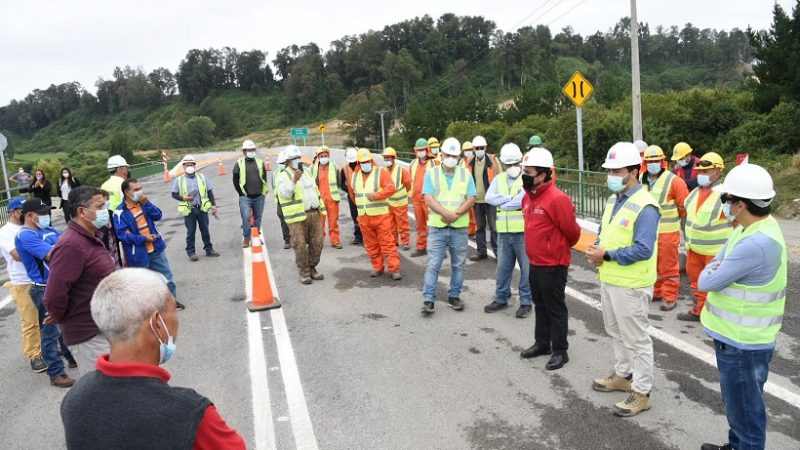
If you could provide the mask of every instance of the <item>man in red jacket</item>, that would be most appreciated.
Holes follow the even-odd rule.
[[[535,343],[521,353],[521,357],[528,358],[553,353],[545,368],[549,370],[557,370],[568,362],[568,313],[565,301],[565,291],[568,269],[571,263],[571,248],[579,241],[581,230],[576,220],[574,207],[570,198],[552,183],[553,158],[550,152],[543,148],[535,148],[527,153],[523,159],[523,188],[526,192],[522,201],[522,209],[525,222],[525,241],[526,251],[530,264],[529,277],[535,313]]]

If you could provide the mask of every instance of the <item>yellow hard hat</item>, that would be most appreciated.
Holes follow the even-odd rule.
[[[385,148],[382,154],[382,156],[388,156],[395,157],[396,159],[397,155],[395,149],[391,147],[386,147],[388,148]]]
[[[655,161],[664,159],[665,155],[661,147],[656,145],[650,145],[645,149],[643,157],[646,160],[650,160]]]
[[[685,157],[693,151],[691,147],[688,143],[682,142],[678,142],[673,148],[672,161],[676,161],[681,159]]]
[[[330,153],[329,148],[328,146],[324,145],[317,149],[315,154],[318,155],[322,153]]]
[[[465,141],[462,145],[462,151],[467,151],[475,149],[471,141]]]
[[[440,144],[437,138],[435,137],[430,137],[427,142],[429,147],[440,147]]]
[[[706,170],[719,168],[720,169],[724,169],[724,162],[721,156],[714,152],[709,152],[704,154],[700,160],[697,165],[697,170]]]
[[[359,148],[358,150],[357,157],[357,161],[360,162],[368,162],[372,160],[372,155],[369,149],[365,148]]]

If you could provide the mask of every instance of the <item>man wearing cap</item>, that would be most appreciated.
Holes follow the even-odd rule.
[[[64,364],[58,354],[59,338],[61,334],[58,326],[47,320],[47,310],[43,298],[49,280],[50,270],[48,263],[51,259],[53,246],[58,240],[61,233],[50,226],[50,207],[37,198],[26,201],[22,206],[23,227],[18,231],[15,241],[15,248],[28,276],[32,283],[29,290],[30,296],[38,312],[38,323],[41,339],[41,351],[52,385],[59,387],[69,387],[74,383],[74,379],[66,375]]]
[[[467,229],[469,220],[467,213],[474,203],[475,195],[475,184],[467,169],[458,166],[461,151],[459,141],[452,137],[445,140],[442,149],[444,155],[441,166],[436,166],[426,173],[424,185],[422,189],[430,214],[428,218],[429,236],[429,248],[424,277],[422,313],[428,315],[433,313],[439,274],[446,253],[449,248],[452,271],[448,293],[448,305],[458,312],[464,308],[464,303],[460,298],[464,280],[468,243]]]
[[[195,239],[197,227],[199,228],[206,256],[216,257],[220,254],[215,251],[210,237],[209,224],[209,212],[216,217],[217,209],[211,180],[196,171],[196,159],[191,155],[186,155],[181,162],[185,173],[173,181],[171,192],[172,197],[178,201],[178,211],[184,218],[184,222],[187,233],[185,250],[190,260],[194,262],[198,260],[195,249]]]
[[[328,147],[323,145],[317,149],[311,171],[312,178],[316,182],[324,203],[327,217],[327,221],[329,239],[332,246],[337,249],[341,249],[340,233],[338,220],[339,216],[339,206],[340,196],[337,177],[338,173],[338,168],[334,162],[330,160],[330,151]],[[323,223],[323,234],[325,229],[325,223]]]
[[[288,249],[291,248],[290,237],[290,231],[283,215],[283,211],[279,204],[279,200],[277,188],[277,181],[281,172],[285,169],[286,163],[286,154],[285,150],[281,150],[276,159],[277,168],[272,177],[272,185],[276,206],[277,215],[279,219],[281,227],[283,240],[284,240],[284,249]]]
[[[357,166],[357,149],[351,147],[346,150],[345,156],[346,158],[346,164],[339,171],[338,187],[340,191],[349,193],[352,176]],[[363,235],[357,220],[358,216],[357,208],[353,199],[346,195],[348,201],[350,216],[354,226],[354,237],[350,245],[363,245]]]
[[[391,147],[387,147],[382,154],[384,167],[390,171],[391,178],[397,190],[389,199],[389,205],[393,226],[393,230],[392,234],[396,246],[402,246],[403,250],[409,250],[410,246],[410,227],[408,217],[408,192],[411,187],[411,181],[409,171],[405,168],[396,163],[397,158],[396,151]]]
[[[243,248],[250,247],[251,225],[260,229],[265,197],[269,187],[267,180],[267,169],[263,160],[257,157],[256,144],[251,140],[245,140],[242,146],[243,157],[239,158],[232,172],[233,184],[239,196],[239,206],[242,222]],[[254,225],[250,224],[251,214],[254,221]]]
[[[764,386],[769,373],[769,366],[785,313],[787,278],[787,250],[780,224],[770,215],[775,193],[772,178],[766,170],[754,164],[742,164],[732,169],[723,183],[714,187],[714,191],[722,194],[723,207],[726,217],[738,224],[725,245],[700,275],[699,288],[709,293],[701,317],[701,322],[707,334],[713,339],[720,380],[720,388],[729,426],[728,443],[724,445],[702,444],[702,450],[749,449],[763,449],[766,445],[767,416],[764,393]]]
[[[113,155],[107,159],[107,167],[110,177],[101,185],[101,189],[105,190],[109,195],[109,209],[115,210],[123,200],[121,189],[122,182],[130,176],[129,167],[124,157],[117,155]]]
[[[653,301],[663,301],[660,307],[661,311],[668,311],[674,309],[677,304],[680,285],[680,271],[679,262],[680,228],[681,218],[686,217],[685,201],[688,195],[688,190],[683,179],[669,171],[663,150],[658,145],[651,145],[645,149],[644,158],[645,172],[642,173],[642,184],[659,204],[662,213],[658,228],[657,279],[654,289]]]
[[[409,193],[414,212],[416,227],[416,247],[415,251],[411,253],[411,257],[423,256],[427,254],[427,235],[428,231],[427,224],[429,211],[423,191],[423,186],[427,171],[431,170],[439,164],[432,158],[429,152],[428,141],[423,138],[419,138],[416,142],[414,148],[416,158],[410,164],[411,189]]]
[[[487,249],[486,230],[488,226],[490,234],[490,242],[493,252],[497,255],[496,208],[486,202],[486,192],[496,174],[500,173],[502,169],[492,154],[487,154],[487,141],[481,136],[476,136],[472,142],[476,154],[468,166],[473,178],[477,193],[473,209],[476,217],[477,227],[476,231],[477,253],[469,259],[476,262],[488,258]]]
[[[725,216],[719,192],[712,189],[720,183],[721,173],[724,168],[723,159],[717,153],[708,152],[698,162],[696,168],[698,172],[697,180],[698,186],[690,192],[685,202],[686,214],[685,234],[687,259],[686,264],[686,270],[695,300],[693,307],[688,311],[677,314],[678,319],[684,321],[699,321],[708,293],[699,289],[698,282],[700,274],[703,270],[722,249],[733,229],[732,224]]]
[[[625,417],[633,416],[651,408],[652,402],[650,395],[653,383],[653,344],[649,334],[649,306],[657,276],[657,232],[660,215],[658,204],[639,182],[641,158],[635,144],[628,142],[618,142],[610,148],[603,166],[608,172],[607,185],[614,194],[609,197],[602,219],[597,242],[586,249],[587,259],[598,268],[598,277],[601,283],[601,299],[605,330],[612,339],[616,366],[608,377],[593,380],[592,388],[603,392],[618,391],[631,392],[626,399],[613,405],[613,414]]]
[[[690,191],[698,187],[698,164],[700,159],[692,154],[693,150],[691,146],[684,142],[679,142],[674,146],[671,159],[675,164],[672,171],[676,175],[685,181]]]

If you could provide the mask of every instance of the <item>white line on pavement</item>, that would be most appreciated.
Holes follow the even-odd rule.
[[[12,299],[11,295],[8,295],[8,296],[1,300],[0,301],[0,310],[4,308],[10,303]]]

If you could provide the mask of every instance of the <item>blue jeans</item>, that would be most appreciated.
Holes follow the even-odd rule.
[[[61,334],[57,324],[44,324],[43,322],[47,312],[42,302],[42,299],[46,288],[43,286],[32,285],[30,291],[30,295],[38,310],[41,339],[41,351],[44,362],[48,365],[47,373],[49,377],[53,378],[65,373],[65,366],[58,354],[60,338]]]
[[[467,228],[446,228],[428,227],[427,259],[424,277],[423,297],[425,301],[435,301],[437,283],[440,270],[448,247],[450,251],[452,273],[448,293],[448,298],[459,298],[463,286],[468,245],[468,239]]]
[[[255,198],[251,198],[244,196],[239,197],[239,203],[240,213],[242,220],[242,230],[244,239],[250,239],[251,233],[250,219],[251,209],[254,217],[254,226],[260,230],[261,224],[261,220],[264,207],[265,197],[261,195]]]
[[[525,249],[525,240],[524,233],[498,233],[498,246],[495,301],[498,303],[507,303],[511,296],[511,291],[510,287],[515,265],[517,262],[520,267],[519,294],[521,305],[532,305],[532,297],[529,279],[529,263]]]
[[[714,343],[720,379],[721,392],[730,429],[728,439],[732,447],[738,450],[765,449],[767,419],[763,388],[768,376],[770,363],[774,349],[760,350],[742,350],[715,339]]]
[[[208,213],[200,210],[200,208],[192,207],[188,215],[184,217],[184,223],[187,231],[186,244],[186,251],[188,256],[195,255],[195,239],[197,227],[199,229],[204,245],[204,249],[207,253],[213,250],[213,245],[210,238]]]
[[[158,253],[155,251],[149,254],[150,259],[148,268],[163,275],[167,280],[168,288],[175,299],[177,299],[176,286],[174,279],[165,251]]]

